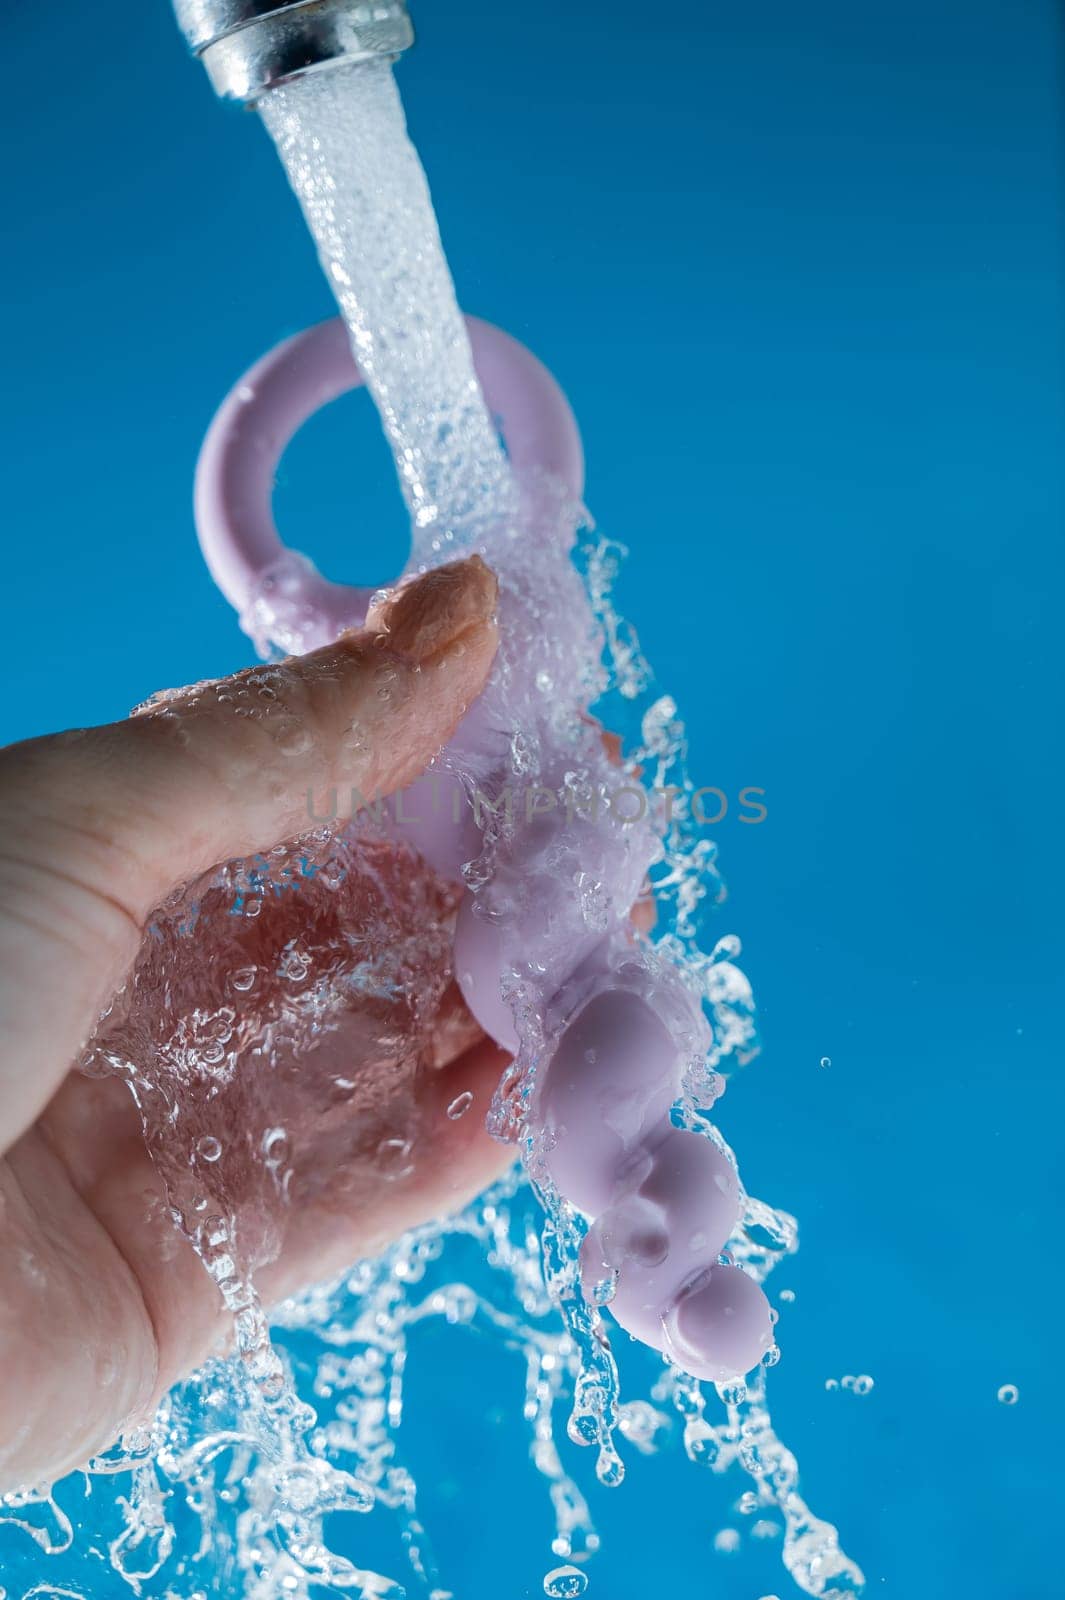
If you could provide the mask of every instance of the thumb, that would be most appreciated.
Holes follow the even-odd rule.
[[[372,614],[368,626],[304,657],[247,670],[227,679],[165,694],[126,722],[35,740],[0,751],[0,1121],[7,1145],[42,1109],[133,960],[147,914],[177,884],[221,861],[263,849],[305,831],[333,786],[356,790],[366,803],[402,788],[420,774],[448,738],[487,678],[495,652],[496,578],[477,556],[439,568],[411,582]]]

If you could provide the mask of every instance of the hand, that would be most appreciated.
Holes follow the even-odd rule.
[[[153,1140],[152,1105],[145,1107],[152,1161],[132,1096],[120,1078],[89,1077],[71,1069],[107,1003],[148,949],[146,919],[176,885],[307,831],[307,795],[354,788],[369,802],[405,787],[425,768],[484,685],[495,651],[495,579],[476,557],[414,580],[366,628],[304,658],[179,692],[120,725],[45,737],[0,751],[0,1489],[57,1479],[148,1414],[166,1389],[213,1352],[229,1326],[218,1290],[169,1214],[192,1179],[166,1167],[166,1143]],[[243,1137],[253,1112],[283,1126],[292,1149],[289,1179],[254,1249],[257,1285],[268,1303],[337,1272],[416,1223],[460,1207],[512,1159],[484,1130],[484,1113],[505,1058],[476,1028],[439,963],[423,975],[432,1010],[416,1024],[359,998],[315,1052],[256,1085],[243,1062],[233,1082],[189,1092],[186,1115]],[[300,930],[301,898],[289,895],[231,934],[264,977],[254,1005],[268,1008],[277,985],[277,954]],[[397,846],[372,880],[392,874],[396,918],[417,934],[428,905],[446,927],[446,891]],[[262,1162],[247,1162],[243,1180],[219,1160],[229,1188],[219,1201],[249,1216],[261,1202]],[[188,966],[166,975],[190,994],[217,980],[207,939],[188,940]],[[355,874],[333,916],[344,923],[370,914],[374,888]],[[378,1156],[382,1144],[405,1151],[404,1170],[383,1183]],[[446,1108],[470,1093],[476,1110],[452,1121]],[[391,668],[386,698],[379,693],[382,662]],[[260,716],[234,715],[251,698]]]

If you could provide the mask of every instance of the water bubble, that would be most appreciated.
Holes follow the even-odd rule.
[[[473,1104],[474,1096],[471,1091],[465,1091],[452,1100],[447,1109],[447,1116],[449,1120],[456,1121],[463,1117]]]
[[[718,1531],[714,1539],[714,1547],[719,1553],[730,1554],[736,1553],[739,1549],[741,1544],[741,1536],[737,1530],[730,1528],[725,1528]]]
[[[795,1292],[790,1289],[782,1289],[779,1294],[779,1298],[782,1303],[794,1303],[796,1298]]]
[[[262,1139],[261,1146],[264,1157],[268,1166],[278,1166],[288,1158],[289,1149],[286,1131],[283,1127],[274,1127],[265,1132]]]
[[[254,987],[258,973],[258,968],[253,964],[234,971],[230,977],[231,986],[239,992],[246,993]]]
[[[413,1172],[412,1145],[410,1140],[395,1137],[384,1140],[378,1145],[376,1155],[376,1164],[382,1175],[387,1181],[398,1181],[408,1176]]]
[[[853,1384],[853,1392],[859,1395],[865,1395],[872,1391],[874,1387],[874,1380],[870,1375],[863,1374],[856,1377]]]
[[[279,976],[290,983],[300,984],[307,978],[309,969],[309,959],[305,951],[294,943],[288,946],[282,954],[278,967]]]
[[[825,1389],[830,1392],[838,1390],[840,1386],[838,1380],[834,1378],[829,1378],[825,1380]]]
[[[588,1576],[575,1567],[568,1565],[553,1570],[544,1577],[543,1584],[544,1594],[551,1600],[573,1600],[585,1594],[588,1586]]]
[[[1019,1398],[1019,1390],[1016,1385],[1009,1383],[1002,1385],[997,1392],[997,1398],[1000,1403],[1007,1406],[1011,1406],[1016,1404]]]
[[[820,1064],[821,1068],[829,1068],[832,1064],[831,1059],[828,1055],[820,1057]]]
[[[202,1160],[209,1163],[217,1162],[222,1154],[222,1146],[219,1140],[213,1136],[205,1135],[197,1143],[197,1153]]]

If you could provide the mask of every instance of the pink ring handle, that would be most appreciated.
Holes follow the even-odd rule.
[[[346,326],[339,317],[314,326],[276,346],[246,373],[222,403],[205,437],[196,472],[194,507],[199,542],[213,579],[232,605],[242,614],[253,599],[261,580],[286,554],[273,517],[272,497],[278,463],[294,434],[318,409],[365,382],[352,354]],[[585,486],[583,452],[577,425],[564,393],[546,367],[523,345],[493,325],[472,317],[466,319],[475,366],[489,410],[498,420],[510,460],[518,475],[538,468],[559,481],[578,500]],[[313,603],[335,630],[352,623],[353,600],[360,599],[363,613],[370,594],[319,579]]]

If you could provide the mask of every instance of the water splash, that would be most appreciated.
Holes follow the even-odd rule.
[[[566,1439],[586,1448],[599,1483],[619,1486],[627,1453],[655,1454],[677,1430],[695,1467],[746,1473],[751,1538],[780,1537],[784,1565],[801,1591],[830,1600],[860,1592],[863,1577],[799,1494],[798,1464],[771,1426],[764,1370],[714,1392],[665,1363],[645,1398],[622,1383],[609,1329],[609,1281],[589,1305],[576,1266],[585,1221],[553,1193],[523,1118],[548,1027],[517,958],[508,982],[522,1047],[488,1115],[494,1133],[515,1143],[525,1162],[451,1221],[410,1231],[394,1247],[275,1307],[292,1220],[310,1213],[321,1221],[321,1277],[359,1252],[341,1220],[366,1214],[412,1178],[420,1144],[419,1085],[432,1069],[432,1027],[447,987],[457,889],[419,871],[365,819],[215,870],[161,906],[128,981],[109,1009],[83,1065],[128,1084],[174,1225],[196,1252],[229,1328],[233,1351],[172,1390],[153,1421],[54,1490],[7,1497],[0,1512],[12,1531],[13,1578],[37,1583],[41,1555],[63,1560],[61,1594],[94,1594],[102,1560],[130,1593],[179,1600],[222,1592],[272,1600],[333,1590],[383,1600],[419,1593],[447,1600],[401,1429],[417,1330],[434,1322],[484,1335],[520,1359],[531,1461],[545,1482],[555,1520],[545,1594],[582,1594],[599,1541],[584,1490],[564,1465]],[[756,1053],[752,997],[731,935],[703,954],[696,937],[703,914],[723,896],[713,847],[697,827],[683,725],[672,697],[656,693],[635,633],[614,611],[610,593],[623,553],[551,484],[514,482],[477,386],[421,167],[407,137],[390,69],[377,63],[311,76],[269,96],[263,111],[302,203],[390,438],[413,521],[413,566],[476,547],[501,576],[503,645],[493,690],[517,711],[510,764],[514,780],[543,780],[550,751],[567,751],[561,781],[575,803],[590,804],[619,773],[594,727],[573,713],[590,702],[627,741],[624,778],[674,795],[667,815],[647,824],[658,926],[632,960],[671,968],[704,1002],[710,1045],[693,1056],[675,1118],[729,1150],[710,1115],[726,1075]],[[795,1220],[748,1195],[728,1255],[761,1281],[798,1246]],[[493,816],[464,877],[476,896],[489,889],[506,822]],[[355,1563],[358,1529],[389,1528],[395,1576]],[[601,878],[582,864],[572,886],[588,928],[602,927]],[[539,667],[532,692],[521,701],[518,664],[533,651]],[[577,638],[552,623],[586,607],[590,626]],[[447,1121],[470,1121],[461,1095],[448,1103]],[[518,900],[501,910],[517,926]]]

